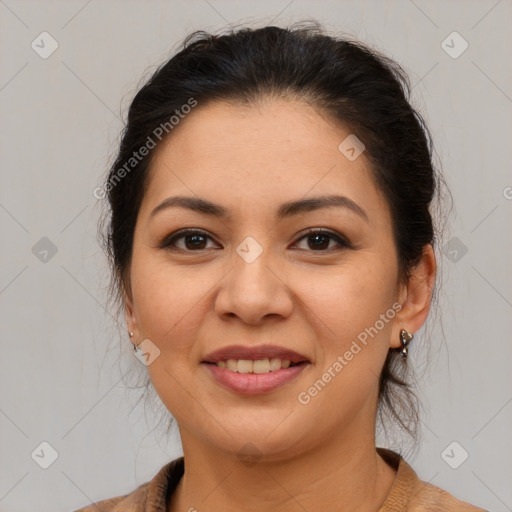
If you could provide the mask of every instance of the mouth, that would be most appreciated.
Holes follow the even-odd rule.
[[[220,360],[216,362],[212,362],[202,361],[206,364],[215,365],[220,368],[226,369],[232,372],[247,374],[263,374],[277,371],[279,370],[307,364],[307,361],[293,362],[286,359],[274,358],[270,358],[253,360],[247,359],[232,359]]]
[[[310,362],[307,357],[295,351],[274,345],[263,345],[252,347],[248,347],[240,345],[231,345],[215,351],[206,356],[202,362],[208,364],[215,364],[222,368],[226,368],[231,371],[242,373],[266,373]]]
[[[209,354],[201,363],[209,372],[218,383],[235,392],[246,394],[258,394],[272,391],[296,378],[311,362],[304,356],[294,351],[271,345],[265,345],[257,347],[229,346]]]

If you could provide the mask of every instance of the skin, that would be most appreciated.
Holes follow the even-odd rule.
[[[136,344],[147,338],[159,348],[160,354],[147,368],[159,397],[178,422],[186,464],[185,473],[168,504],[168,511],[275,511],[332,510],[375,511],[385,501],[397,473],[376,453],[374,436],[379,375],[389,349],[399,347],[399,331],[404,328],[413,333],[422,326],[428,314],[436,272],[435,256],[429,244],[408,282],[400,284],[389,206],[372,179],[365,153],[351,162],[337,148],[351,131],[297,100],[267,99],[251,107],[218,102],[196,107],[153,154],[148,186],[136,224],[130,273],[131,286],[125,293],[126,321]],[[242,395],[218,385],[200,363],[212,351],[231,344],[256,345],[267,342],[304,354],[312,363],[295,379],[273,392],[252,396]],[[298,402],[298,394],[309,389],[365,329],[376,322],[396,302],[403,308],[306,406]],[[333,207],[309,212],[277,222],[274,215],[281,203],[335,192],[348,197],[366,211],[368,222],[347,208]],[[175,206],[150,217],[151,211],[166,198],[176,195],[205,198],[230,210],[231,218],[222,220]],[[199,228],[211,238],[201,239],[198,247],[189,238],[176,241],[176,250],[157,248],[163,238],[184,228]],[[319,250],[302,232],[308,228],[326,229],[347,238],[354,248],[345,248],[329,237]],[[249,265],[235,250],[248,235],[261,245],[263,253]],[[254,465],[245,464],[236,455],[250,441],[262,456]]]

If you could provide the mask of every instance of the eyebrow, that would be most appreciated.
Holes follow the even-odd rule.
[[[276,215],[278,221],[297,215],[325,208],[334,207],[346,208],[355,213],[369,223],[369,218],[364,209],[348,197],[339,195],[325,195],[322,196],[287,202],[280,205]],[[198,213],[224,219],[230,218],[230,214],[229,210],[222,206],[201,198],[182,196],[174,196],[166,199],[152,210],[150,217],[154,216],[159,212],[172,207],[179,207],[191,210]]]

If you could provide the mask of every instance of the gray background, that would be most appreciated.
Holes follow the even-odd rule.
[[[322,1],[279,0],[252,2],[216,0],[170,1],[32,1],[0,0],[2,72],[0,82],[1,161],[0,214],[1,235],[0,300],[1,313],[0,404],[0,511],[70,511],[97,500],[126,493],[153,477],[163,464],[182,453],[175,429],[165,442],[155,417],[136,401],[141,391],[126,389],[135,382],[123,372],[141,363],[130,358],[129,341],[121,327],[123,354],[119,362],[118,336],[112,326],[112,311],[105,307],[106,263],[96,240],[96,222],[102,206],[92,193],[112,159],[125,110],[147,68],[161,63],[189,31],[196,29],[214,30],[232,23],[273,24],[282,25],[313,16],[330,29],[361,39],[399,61],[410,75],[416,107],[424,114],[433,132],[437,153],[455,202],[449,230],[437,252],[443,280],[440,300],[445,337],[438,322],[430,325],[431,351],[412,348],[410,360],[421,370],[420,392],[424,405],[421,444],[407,458],[420,477],[465,500],[497,512],[512,510],[512,482],[511,271],[512,176],[510,172],[512,108],[511,27],[512,5],[511,1]],[[30,45],[45,30],[59,43],[56,51],[44,60]],[[457,59],[447,53],[441,43],[456,30],[470,46]],[[39,466],[52,455],[44,440],[59,454],[48,470]],[[456,470],[449,466],[462,459],[464,449],[470,455]],[[461,40],[451,38],[452,53],[461,48]],[[46,252],[53,243],[58,252]]]

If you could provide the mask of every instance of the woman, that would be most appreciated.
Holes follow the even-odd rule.
[[[241,29],[221,36],[198,32],[188,37],[182,50],[156,71],[132,101],[118,156],[104,186],[110,206],[107,241],[116,289],[125,313],[130,339],[164,405],[177,421],[185,456],[166,464],[155,477],[129,494],[96,503],[80,510],[125,511],[293,511],[297,510],[404,511],[482,511],[421,480],[400,454],[375,446],[376,415],[387,406],[405,428],[414,431],[414,401],[407,415],[392,399],[401,390],[406,404],[411,398],[406,380],[409,345],[428,317],[436,281],[435,230],[430,209],[440,179],[432,165],[430,135],[420,115],[409,106],[407,76],[396,63],[359,43],[327,36],[317,27]]]

